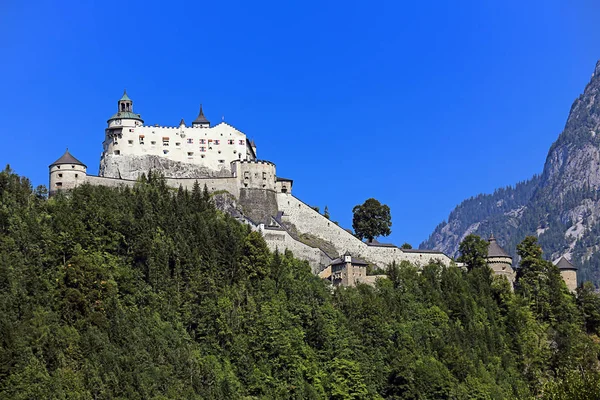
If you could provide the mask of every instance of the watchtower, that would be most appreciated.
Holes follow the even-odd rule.
[[[51,196],[62,190],[69,190],[84,183],[87,177],[87,166],[81,162],[72,155],[67,149],[61,157],[49,166],[50,171],[49,194]]]

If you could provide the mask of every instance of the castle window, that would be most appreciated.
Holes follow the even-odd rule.
[[[239,145],[244,145],[244,140],[239,140]]]
[[[232,139],[228,140],[228,144],[233,145],[234,144],[234,140],[230,140]]]
[[[56,182],[56,186],[58,187],[62,187],[62,182]]]
[[[114,153],[116,155],[120,155],[120,150],[115,150]]]
[[[169,153],[169,150],[163,150],[163,154],[166,155]]]
[[[57,166],[57,170],[58,169],[62,168],[59,166],[61,165]]]
[[[176,144],[174,144],[178,147],[179,147],[181,143],[180,142],[176,142]]]
[[[219,163],[223,163],[226,161],[222,159],[217,161],[219,161]]]
[[[57,175],[59,176],[58,177],[62,178],[63,174],[61,173]]]
[[[218,150],[218,154],[221,154],[221,150]]]
[[[187,141],[188,144],[193,144],[193,138],[188,138]]]
[[[205,155],[201,155],[201,158],[205,158]]]
[[[189,158],[193,157],[193,154],[195,153],[191,152],[189,152],[187,153],[188,157],[191,157]]]
[[[205,152],[206,151],[206,147],[200,147],[200,151],[203,152]]]
[[[153,147],[156,143],[156,141],[151,141],[151,145],[153,145]]]
[[[133,140],[128,140],[128,145],[131,145],[129,146],[133,145]]]
[[[78,178],[78,174],[75,174],[75,178]]]
[[[206,140],[205,139],[201,139],[199,140],[200,144],[205,144],[206,142]]]
[[[75,165],[72,165],[72,169],[75,169]]]
[[[263,180],[266,180],[267,178],[267,173],[265,172],[263,172]]]
[[[220,144],[220,140],[214,140],[214,144],[217,145],[219,145]]]

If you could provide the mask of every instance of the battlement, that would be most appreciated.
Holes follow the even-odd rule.
[[[277,166],[274,163],[266,160],[234,160],[233,159],[232,164],[236,163],[245,164],[254,164],[259,165],[257,164],[268,165],[273,167]]]

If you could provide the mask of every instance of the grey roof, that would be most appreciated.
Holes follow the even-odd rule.
[[[565,256],[562,256],[556,264],[557,267],[561,270],[577,270],[577,266],[576,268]]]
[[[278,176],[276,177],[276,181],[282,181],[293,182],[293,180],[291,179],[285,178]]]
[[[65,153],[57,160],[51,164],[50,163],[50,167],[55,166],[53,165],[71,164],[85,166],[83,167],[87,168],[87,166],[77,159],[66,149]]]
[[[368,246],[383,247],[396,247],[396,246],[390,243],[383,243],[379,242],[375,239],[374,239],[370,242],[368,241],[364,243],[368,245]]]
[[[346,252],[346,253],[340,257],[337,258],[333,260],[330,264],[332,266],[334,265],[345,264],[345,262],[343,258],[346,256],[350,256],[351,258],[351,264],[358,265],[367,265],[369,264],[365,261],[361,259],[354,257],[347,251]]]
[[[399,248],[403,251],[401,252],[412,253],[416,253],[435,254],[444,254],[443,252],[438,250],[418,249],[405,249]]]
[[[191,123],[194,124],[210,123],[208,119],[205,116],[203,112],[203,108],[201,104],[198,117]]]
[[[489,237],[488,257],[503,257],[512,258],[507,252],[498,245],[495,238],[493,234]]]

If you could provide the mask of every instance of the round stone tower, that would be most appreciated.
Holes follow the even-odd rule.
[[[489,241],[487,261],[489,267],[493,270],[496,275],[506,276],[509,282],[513,285],[515,280],[515,272],[512,267],[512,257],[503,249],[499,246],[493,234],[489,237]]]
[[[567,287],[571,292],[575,292],[577,285],[577,268],[563,255],[555,265],[559,268],[562,279],[565,281]]]
[[[87,177],[87,166],[75,158],[67,149],[61,157],[49,166],[49,195],[51,196],[62,190],[69,190],[84,183]]]

